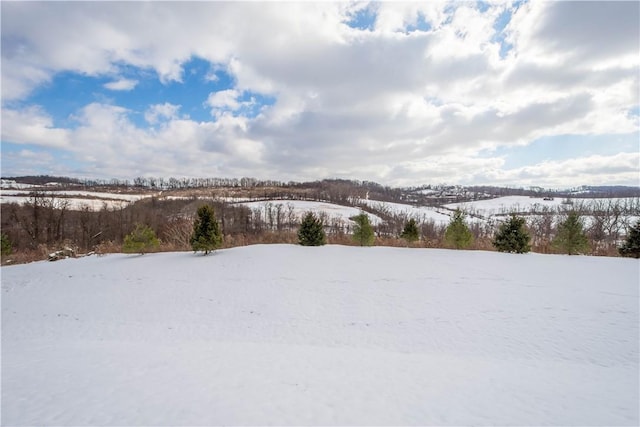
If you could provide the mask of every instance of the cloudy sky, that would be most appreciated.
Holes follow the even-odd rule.
[[[214,177],[249,177],[295,181],[335,178],[370,180],[389,185],[412,185],[444,183],[560,187],[615,184],[640,185],[640,2],[501,1],[497,2],[190,2],[1,2],[2,69],[2,175],[46,174],[82,177],[131,179],[137,176]]]

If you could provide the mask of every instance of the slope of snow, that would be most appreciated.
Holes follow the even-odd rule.
[[[2,425],[14,425],[632,425],[639,425],[638,315],[638,261],[631,259],[508,254],[427,249],[327,247],[311,248],[273,244],[223,250],[207,257],[190,253],[167,253],[138,256],[115,255],[2,267]]]
[[[36,187],[35,185],[22,183],[18,183],[14,180],[12,180],[0,179],[0,188],[3,189],[23,189]]]
[[[443,209],[433,207],[421,206],[417,207],[412,205],[364,199],[359,199],[358,201],[365,204],[373,209],[383,212],[387,212],[393,215],[405,215],[409,218],[412,218],[419,222],[427,222],[432,221],[438,225],[447,225],[451,219],[450,215],[444,212]]]
[[[563,202],[566,198],[556,198],[553,200],[545,200],[541,198],[535,198],[524,196],[507,196],[496,198],[476,201],[448,204],[444,206],[450,209],[454,209],[459,208],[466,211],[470,211],[483,216],[486,218],[490,216],[508,214],[512,212],[524,213],[536,210],[540,211],[544,207],[557,210],[563,206]],[[581,204],[587,207],[597,203],[608,203],[625,202],[638,204],[638,198],[602,198],[598,199],[588,198],[575,198],[571,200],[576,204]],[[570,204],[567,208],[571,208]]]
[[[118,200],[134,202],[147,197],[151,197],[151,194],[140,194],[118,193],[72,190],[48,190],[39,192],[45,196],[50,196],[71,197],[75,196],[91,198],[95,198],[113,200]],[[23,196],[29,196],[33,191],[21,190],[5,190],[2,195]]]
[[[556,198],[553,200],[544,200],[541,198],[533,198],[525,196],[506,196],[496,198],[476,201],[446,204],[445,207],[452,209],[460,208],[461,210],[474,212],[479,215],[486,217],[499,214],[507,214],[513,212],[529,212],[535,208],[547,207],[557,209],[562,203],[562,198]]]
[[[56,198],[54,202],[56,206],[61,206],[62,203],[66,203],[69,210],[77,210],[88,209],[92,211],[97,211],[102,209],[105,207],[108,209],[120,209],[125,207],[132,202],[121,200],[116,200],[81,198]],[[31,202],[30,197],[24,196],[0,195],[0,203],[14,203],[22,205]]]
[[[311,211],[317,213],[324,213],[330,219],[337,219],[345,222],[350,221],[349,218],[357,215],[362,212],[357,208],[339,205],[326,202],[292,200],[272,200],[266,201],[243,202],[239,203],[252,209],[257,209],[266,214],[267,208],[276,209],[279,204],[283,212],[286,213],[290,205],[292,207],[294,215],[299,219],[307,212]],[[378,216],[366,212],[372,225],[377,225],[383,221]]]
[[[45,198],[54,198],[57,204],[65,202],[68,204],[67,208],[71,210],[79,210],[87,207],[92,210],[100,210],[105,206],[108,208],[123,208],[129,204],[147,197],[151,197],[151,194],[129,194],[98,192],[69,190],[57,190],[55,191],[41,191]],[[32,191],[22,190],[3,190],[0,194],[0,203],[11,203],[24,204],[31,201],[30,195]]]

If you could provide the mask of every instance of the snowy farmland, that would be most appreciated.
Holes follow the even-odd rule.
[[[542,198],[535,198],[524,196],[507,196],[484,200],[449,204],[443,206],[450,209],[460,209],[467,212],[471,212],[486,218],[497,215],[507,215],[513,212],[521,213],[539,212],[545,209],[558,211],[563,209],[567,210],[575,206],[581,206],[587,208],[597,206],[597,204],[618,203],[624,203],[638,207],[640,200],[637,198],[580,198],[568,199],[572,202],[569,206],[564,204],[565,199],[560,198],[556,198],[552,200],[545,200]]]
[[[223,250],[207,257],[186,253],[163,253],[140,256],[112,255],[2,267],[2,425],[221,425],[639,425],[638,292],[639,263],[630,259],[373,247],[369,248],[334,246],[311,248],[287,245],[260,245]]]
[[[40,193],[42,197],[53,202],[53,206],[61,207],[64,202],[67,209],[76,210],[88,209],[95,211],[102,209],[105,207],[109,209],[119,209],[137,201],[152,196],[152,194],[128,194],[69,190],[60,190],[52,191],[48,190]],[[0,192],[0,203],[14,203],[22,205],[31,202],[32,198],[32,192],[28,190],[18,190],[11,189]]]
[[[285,215],[290,211],[294,217],[298,220],[307,212],[311,211],[318,215],[322,215],[326,217],[328,221],[335,220],[342,222],[349,222],[351,217],[356,216],[362,212],[358,208],[339,205],[326,202],[292,200],[272,200],[268,201],[243,202],[237,203],[248,207],[253,210],[258,210],[264,217],[268,217],[268,213],[270,210],[275,212],[279,209]],[[382,222],[381,218],[375,215],[367,213],[371,224],[378,225]]]
[[[423,206],[416,206],[404,204],[363,199],[359,199],[358,202],[364,204],[377,211],[386,213],[392,215],[400,215],[412,218],[419,222],[425,222],[432,221],[436,224],[443,226],[445,226],[450,222],[451,218],[450,213],[444,209],[440,208]]]

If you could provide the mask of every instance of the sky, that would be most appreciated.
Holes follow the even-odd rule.
[[[436,184],[566,187],[585,185],[640,185],[640,2],[515,1],[473,2],[164,2],[1,2],[1,176],[44,174],[84,178],[187,177],[249,177],[287,181],[303,181],[330,178],[365,180],[396,186]]]

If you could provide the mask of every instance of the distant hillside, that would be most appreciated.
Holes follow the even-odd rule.
[[[39,185],[46,185],[51,183],[62,184],[73,184],[78,185],[83,183],[79,179],[67,177],[63,177],[43,175],[36,176],[30,176],[8,177],[2,177],[2,180],[13,181],[20,184]]]
[[[263,180],[252,178],[175,178],[139,177],[132,180],[76,178],[43,175],[33,176],[1,177],[5,181],[14,181],[19,184],[42,186],[81,186],[87,188],[109,188],[170,191],[174,190],[220,188],[231,189],[244,193],[260,193],[264,196],[274,198],[288,195],[314,195],[311,197],[345,202],[348,198],[355,196],[390,202],[401,202],[419,204],[438,204],[455,201],[476,200],[502,196],[599,197],[640,197],[640,187],[615,185],[611,186],[584,186],[562,189],[549,189],[532,186],[528,187],[470,186],[443,184],[406,187],[394,187],[382,185],[375,182],[340,179],[328,179],[306,182]]]

